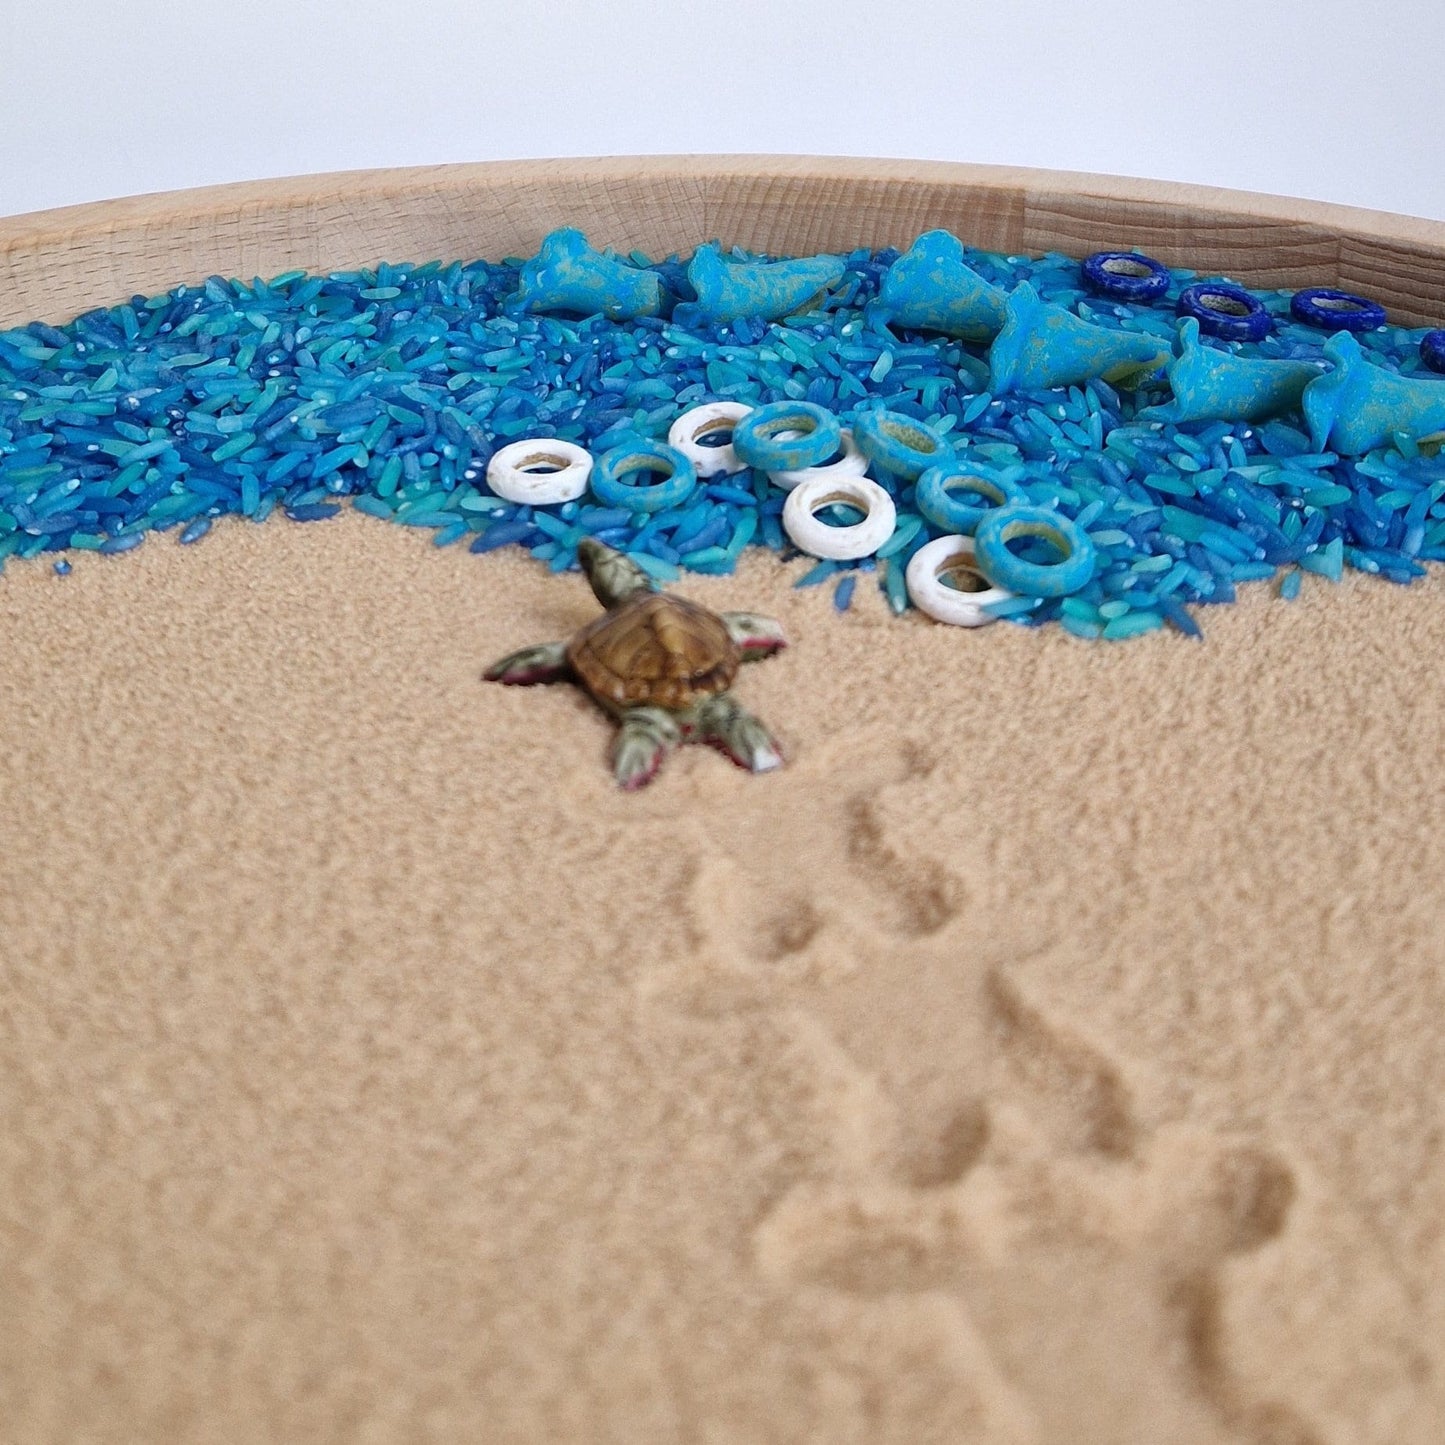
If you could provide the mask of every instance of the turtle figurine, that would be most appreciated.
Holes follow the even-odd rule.
[[[728,692],[743,661],[766,658],[787,645],[779,623],[768,617],[742,612],[715,613],[686,599],[656,591],[646,573],[624,554],[590,537],[579,544],[578,559],[605,613],[565,641],[530,646],[500,659],[483,673],[487,680],[523,685],[566,680],[578,683],[620,723],[612,755],[613,772],[623,789],[633,790],[649,783],[668,754],[684,741],[704,741],[717,747],[740,766],[757,773],[781,766],[781,751],[766,727]]]

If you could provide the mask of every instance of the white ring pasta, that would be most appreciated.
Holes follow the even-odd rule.
[[[877,482],[863,476],[838,476],[825,467],[820,474],[798,484],[789,493],[783,509],[782,523],[790,538],[803,551],[823,559],[850,560],[869,556],[887,541],[895,529],[896,509],[892,497]],[[866,513],[862,521],[850,526],[830,526],[818,519],[814,513],[832,503],[848,504]]]
[[[954,566],[974,573],[984,580],[976,568],[974,538],[962,535],[950,535],[934,539],[916,552],[906,568],[906,584],[910,598],[920,611],[940,622],[967,627],[981,626],[998,619],[984,609],[989,605],[1007,600],[1014,595],[1004,589],[987,585],[979,591],[964,591],[946,586],[940,576]]]
[[[699,479],[739,471],[748,466],[737,455],[730,440],[722,446],[703,446],[697,438],[715,432],[728,430],[751,411],[752,407],[738,402],[723,401],[706,403],[685,412],[674,421],[668,432],[668,444],[688,458],[692,463]]]
[[[570,442],[553,437],[514,442],[498,450],[489,461],[486,474],[487,484],[496,495],[514,503],[529,505],[545,505],[576,500],[586,491],[593,467],[593,459],[585,449]]]
[[[835,462],[805,469],[773,471],[768,473],[770,481],[783,490],[791,490],[801,483],[823,475],[835,479],[841,477],[860,477],[867,473],[868,460],[856,443],[851,430],[844,427],[842,431],[842,456]]]

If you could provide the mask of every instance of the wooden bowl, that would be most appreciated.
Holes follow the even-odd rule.
[[[0,219],[0,325],[68,319],[83,310],[215,275],[268,277],[296,267],[319,272],[387,261],[497,257],[531,254],[546,231],[575,224],[597,245],[685,253],[708,238],[773,253],[796,254],[909,244],[922,230],[944,226],[972,245],[1008,254],[1087,253],[1133,246],[1167,263],[1261,287],[1336,286],[1378,299],[1400,325],[1445,323],[1445,225],[1381,212],[1200,186],[1053,171],[933,162],[795,157],[715,156],[541,160],[346,172],[149,195]]]
[[[610,725],[572,688],[537,696],[482,685],[485,662],[597,615],[585,588],[508,547],[484,558],[346,513],[323,527],[224,525],[200,548],[150,544],[120,561],[85,556],[62,584],[43,560],[10,570],[0,600],[0,1440],[78,1440],[985,1440],[1058,1439],[1438,1441],[1440,1149],[1440,737],[1445,734],[1445,568],[1407,589],[1357,575],[1267,610],[1266,587],[1210,613],[1207,648],[1164,635],[1089,648],[1059,629],[992,628],[985,641],[889,612],[870,586],[845,619],[764,552],[733,578],[686,579],[710,605],[777,611],[795,647],[747,678],[744,695],[790,748],[788,769],[750,780],[692,748],[641,798],[616,790],[605,767]],[[157,195],[0,220],[0,326],[75,314],[206,278],[531,253],[548,229],[576,224],[597,244],[683,252],[710,238],[783,254],[907,243],[932,226],[1011,255],[1126,247],[1255,286],[1339,285],[1382,301],[1401,323],[1445,322],[1445,225],[1313,203],[1118,178],[900,161],[677,157],[533,162],[360,172]]]

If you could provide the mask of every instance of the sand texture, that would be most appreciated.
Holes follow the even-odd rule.
[[[781,774],[750,779],[707,748],[686,748],[645,793],[621,795],[604,766],[610,725],[576,689],[486,686],[479,669],[514,646],[567,635],[596,611],[584,582],[507,554],[481,558],[354,515],[320,525],[226,523],[192,549],[159,538],[124,558],[80,557],[64,581],[42,564],[11,566],[0,594],[0,1435],[12,1442],[825,1442],[829,1445],[1435,1445],[1445,1437],[1445,785],[1445,583],[1307,582],[1301,600],[1206,609],[1204,646],[1165,634],[1112,646],[1000,625],[975,634],[888,615],[871,585],[844,617],[771,557],[679,589],[711,604],[776,612],[794,646],[742,675],[738,695],[775,726],[791,755]]]

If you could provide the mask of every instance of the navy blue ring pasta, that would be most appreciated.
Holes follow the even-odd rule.
[[[1225,282],[1203,282],[1189,286],[1179,296],[1176,308],[1179,315],[1196,318],[1203,333],[1225,340],[1242,341],[1258,341],[1263,339],[1272,328],[1272,320],[1261,302],[1244,289]]]
[[[1333,331],[1339,330],[1358,331],[1371,330],[1386,323],[1386,311],[1382,305],[1363,297],[1332,288],[1316,287],[1297,291],[1291,299],[1290,309],[1295,321]]]
[[[590,479],[591,489],[598,498],[610,506],[634,511],[653,512],[680,505],[695,489],[697,480],[695,468],[686,455],[663,443],[639,437],[616,445],[596,460]],[[632,474],[650,471],[664,473],[664,481],[654,485],[634,485],[622,479]]]
[[[1445,373],[1445,329],[1434,329],[1424,334],[1419,344],[1419,350],[1422,362],[1427,369],[1439,373]]]
[[[1032,597],[1059,597],[1071,595],[1086,586],[1093,577],[1096,547],[1079,524],[1055,511],[1037,506],[1012,505],[994,510],[979,524],[975,537],[975,560],[979,571],[993,584],[1017,595]],[[1039,538],[1051,544],[1061,555],[1058,562],[1041,563],[1028,560],[1009,549],[1008,543],[1021,538]]]
[[[734,424],[732,446],[737,457],[748,465],[762,471],[791,471],[820,466],[829,460],[842,446],[842,427],[837,417],[822,407],[807,402],[775,402],[754,409]],[[783,433],[795,433],[784,438]]]
[[[1151,303],[1162,297],[1168,290],[1171,280],[1169,270],[1156,260],[1137,252],[1105,251],[1090,255],[1082,264],[1083,277],[1090,289],[1097,294],[1122,302]]]

